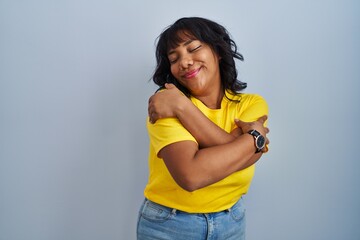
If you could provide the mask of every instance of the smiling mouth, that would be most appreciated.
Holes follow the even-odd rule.
[[[182,76],[185,78],[188,79],[195,77],[199,72],[201,68],[199,68],[192,71],[188,72]]]

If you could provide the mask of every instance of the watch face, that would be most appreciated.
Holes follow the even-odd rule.
[[[256,141],[256,145],[258,149],[262,149],[265,145],[265,141],[266,141],[264,136],[261,135],[257,137]]]

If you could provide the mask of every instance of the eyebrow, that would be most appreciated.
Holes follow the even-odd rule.
[[[192,39],[190,39],[183,44],[181,45],[186,46],[188,45],[195,40]],[[176,50],[170,50],[168,53],[168,55],[170,55],[176,52],[174,51]]]

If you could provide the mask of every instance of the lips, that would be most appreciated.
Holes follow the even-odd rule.
[[[189,79],[195,77],[199,72],[201,68],[199,68],[194,70],[193,70],[185,73],[183,76],[184,78]]]

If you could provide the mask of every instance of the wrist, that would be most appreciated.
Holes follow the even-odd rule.
[[[180,119],[181,117],[189,111],[189,107],[191,107],[192,102],[185,96],[180,96],[177,102],[176,106],[174,110],[176,117]]]
[[[254,143],[254,137],[252,135],[245,133],[247,134],[240,135],[242,136],[237,137],[235,141],[241,140],[239,141],[243,142],[247,142],[247,145],[248,153],[251,153],[252,156],[255,152],[256,154],[257,149],[255,144]]]
[[[254,145],[256,148],[255,154],[260,152],[264,149],[266,142],[266,140],[264,136],[258,131],[254,129],[247,132],[247,133],[253,136],[254,141]]]

